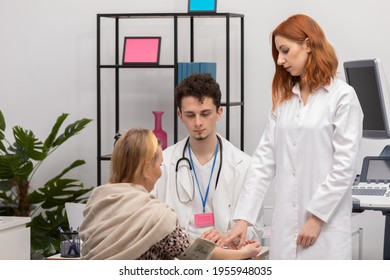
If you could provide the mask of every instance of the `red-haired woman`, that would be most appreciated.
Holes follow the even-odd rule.
[[[311,18],[305,15],[297,14],[282,22],[272,33],[272,53],[276,68],[272,86],[273,107],[269,117],[269,122],[255,152],[246,178],[246,182],[234,216],[238,221],[228,241],[244,236],[247,226],[255,222],[268,187],[272,184],[275,189],[274,208],[270,246],[270,259],[351,259],[351,186],[354,180],[357,158],[362,135],[362,126],[363,114],[354,89],[336,77],[338,62],[334,49],[327,40],[321,27]]]

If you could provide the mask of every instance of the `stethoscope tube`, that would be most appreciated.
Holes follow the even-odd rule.
[[[177,175],[179,163],[182,161],[186,161],[189,165],[190,170],[192,171],[192,167],[189,159],[185,156],[185,152],[187,147],[188,146],[190,137],[188,137],[183,148],[182,155],[182,157],[177,161],[175,169]],[[217,139],[219,143],[220,149],[220,162],[218,170],[216,179],[215,188],[216,189],[218,184],[222,166],[223,155],[223,149],[222,142],[221,138],[217,135]]]

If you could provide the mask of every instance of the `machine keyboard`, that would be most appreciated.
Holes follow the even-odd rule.
[[[377,196],[384,196],[387,190],[387,188],[385,187],[381,188],[371,189],[365,188],[352,188],[352,195],[360,195]]]

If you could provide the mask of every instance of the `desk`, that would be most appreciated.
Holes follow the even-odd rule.
[[[80,260],[81,258],[79,257],[75,258],[61,257],[61,253],[60,253],[47,257],[47,260]]]
[[[257,256],[252,259],[257,260],[262,260],[266,259],[267,256],[268,258],[269,252],[269,247],[265,246],[262,246],[262,248],[260,252]]]
[[[268,256],[269,252],[269,247],[265,246],[263,246],[260,252],[257,256],[252,259],[257,260],[263,260]],[[47,257],[47,260],[81,260],[81,258],[80,257],[76,258],[69,258],[61,257],[61,255],[59,252],[58,254]]]
[[[374,211],[381,212],[384,217],[385,215],[385,225],[384,234],[383,253],[383,260],[390,260],[390,208],[378,209],[360,208],[354,207],[353,210],[355,212]]]
[[[25,225],[30,222],[32,218],[28,217],[0,216],[0,260],[31,260],[30,251],[30,228]]]

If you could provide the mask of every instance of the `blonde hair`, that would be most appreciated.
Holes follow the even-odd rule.
[[[157,155],[157,151],[159,143],[152,130],[136,128],[129,130],[121,136],[116,143],[112,154],[111,161],[110,175],[109,182],[112,183],[139,183],[142,179],[144,177],[143,172],[148,164],[154,164]]]
[[[272,98],[273,108],[278,104],[292,97],[292,88],[297,82],[301,81],[308,86],[310,93],[319,87],[330,84],[331,80],[336,76],[338,64],[338,60],[334,49],[326,38],[324,33],[318,23],[308,16],[299,14],[290,17],[281,23],[276,28],[272,33],[272,54],[275,65],[275,72],[272,85]],[[311,51],[305,69],[305,75],[301,77],[293,77],[282,66],[277,64],[278,56],[278,51],[275,44],[275,36],[280,36],[296,42],[299,44],[304,44],[305,40],[308,39],[308,44]]]

